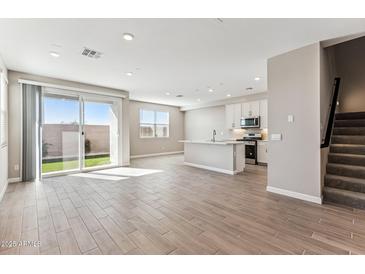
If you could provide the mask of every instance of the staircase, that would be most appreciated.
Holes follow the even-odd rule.
[[[328,156],[327,173],[325,177],[324,198],[325,201],[347,205],[352,207],[365,209],[365,112],[353,112],[351,113],[337,113],[335,117],[333,132],[331,138],[330,150]]]

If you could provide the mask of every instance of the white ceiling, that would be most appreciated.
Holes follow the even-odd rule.
[[[223,23],[216,19],[0,19],[0,54],[9,69],[125,90],[129,91],[132,99],[182,106],[196,104],[199,97],[200,103],[227,98],[226,95],[239,96],[266,91],[266,60],[271,57],[311,43],[365,31],[365,19],[223,19]],[[96,60],[82,56],[81,51],[84,46],[103,52],[103,56]],[[136,38],[132,41],[125,41],[121,35],[126,32],[133,33]],[[56,58],[49,56],[50,51],[60,52],[60,57]],[[130,71],[135,73],[130,77],[124,74]],[[253,81],[256,76],[262,77],[260,81]],[[184,98],[176,98],[176,94],[183,94]],[[253,91],[246,91],[246,87],[253,87]],[[212,93],[208,92],[209,87],[213,89]],[[164,94],[170,92],[170,97]]]

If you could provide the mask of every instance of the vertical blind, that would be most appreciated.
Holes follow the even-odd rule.
[[[39,163],[40,157],[37,157],[39,152],[40,131],[41,111],[40,112],[41,104],[41,87],[39,86],[24,84],[22,84],[23,110],[23,133],[22,166],[22,181],[32,181],[36,179],[38,174],[37,173],[39,170]]]

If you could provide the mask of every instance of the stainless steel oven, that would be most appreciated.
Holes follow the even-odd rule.
[[[245,163],[247,164],[251,164],[256,165],[257,163],[257,140],[261,140],[262,139],[262,135],[259,133],[245,133],[242,139],[237,139],[237,141],[243,141],[245,145]]]
[[[253,117],[245,117],[241,118],[240,123],[241,128],[260,128],[260,116],[255,116]]]
[[[253,165],[257,164],[257,149],[256,140],[252,140],[254,141],[244,141],[245,147],[245,163],[249,164],[253,164]]]

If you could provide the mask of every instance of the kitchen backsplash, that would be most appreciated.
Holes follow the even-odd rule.
[[[267,129],[235,129],[233,130],[229,130],[228,135],[230,140],[231,139],[241,139],[245,133],[260,133],[262,134],[262,138],[263,140],[267,140],[268,138],[268,134]]]

